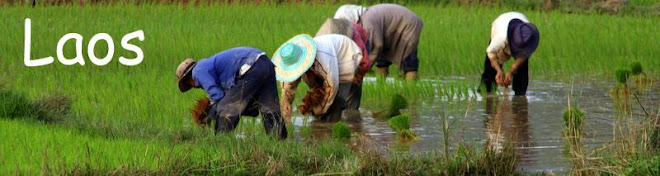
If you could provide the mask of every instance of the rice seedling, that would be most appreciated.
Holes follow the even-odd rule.
[[[650,81],[647,77],[646,73],[644,73],[641,63],[638,61],[637,61],[630,63],[629,66],[631,70],[631,77],[635,78],[634,79],[635,84],[637,87],[638,88],[644,88],[649,86],[652,84],[653,84],[651,79]]]
[[[334,138],[343,139],[347,139],[351,137],[351,132],[348,126],[345,122],[338,122],[334,124],[332,130],[332,137]]]
[[[198,97],[205,96],[203,90],[181,95],[176,88],[172,69],[184,58],[191,57],[197,59],[208,57],[222,50],[239,46],[251,46],[259,48],[270,54],[284,41],[294,34],[315,32],[324,19],[332,16],[339,4],[274,3],[270,4],[248,3],[221,5],[207,1],[192,1],[188,4],[135,4],[47,6],[0,5],[0,37],[9,44],[0,46],[0,80],[9,91],[0,91],[0,138],[4,139],[0,146],[0,175],[26,174],[96,175],[105,174],[142,175],[188,174],[231,175],[251,174],[262,175],[303,175],[333,173],[372,175],[387,173],[409,173],[417,175],[516,175],[515,158],[510,152],[463,150],[441,155],[397,157],[378,157],[350,151],[343,143],[322,141],[312,144],[290,141],[275,142],[262,133],[259,120],[246,120],[235,134],[244,138],[227,135],[213,136],[212,132],[196,126],[188,111]],[[363,107],[370,111],[383,107],[393,109],[387,100],[397,93],[406,99],[409,110],[420,104],[465,103],[473,98],[468,91],[476,83],[481,72],[491,21],[500,13],[511,10],[507,7],[428,6],[412,4],[408,7],[424,19],[425,27],[419,45],[421,81],[409,84],[398,80],[390,81],[383,78],[364,84]],[[654,48],[660,48],[657,19],[631,16],[604,16],[596,14],[569,14],[557,12],[544,12],[522,8],[523,12],[546,34],[530,62],[534,80],[569,80],[578,75],[607,80],[612,74],[611,65],[626,63],[631,59],[640,60],[649,78],[657,77],[660,61]],[[70,66],[55,63],[41,67],[26,68],[23,60],[24,18],[32,18],[32,58],[55,56],[54,49],[62,35],[74,32],[86,37],[99,33],[107,33],[115,39],[138,29],[145,31],[145,40],[134,43],[144,50],[145,60],[139,65],[130,67],[114,62],[102,67],[92,65]],[[632,174],[654,173],[641,168],[651,168],[657,159],[645,158],[627,166]],[[41,116],[63,122],[56,125],[46,125],[21,118],[26,116]],[[75,57],[76,49],[71,42],[64,46],[63,53],[68,58]],[[92,51],[98,55],[107,53],[109,47],[98,44]],[[135,57],[135,53],[117,49],[115,56]],[[33,106],[54,107],[53,111],[35,112]],[[305,85],[301,85],[297,96],[308,90]],[[612,31],[602,29],[614,29],[623,35],[612,35]],[[445,82],[456,76],[466,79]],[[53,92],[61,93],[65,97],[51,96]],[[304,96],[298,96],[294,104],[298,104]],[[451,31],[453,38],[440,31]],[[395,76],[397,69],[390,69]]]
[[[617,83],[614,88],[610,89],[610,94],[615,97],[628,97],[631,95],[631,91],[627,84],[628,78],[629,78],[631,74],[631,70],[627,68],[618,68],[615,72],[616,79]]]
[[[565,123],[565,127],[569,129],[580,129],[582,125],[583,120],[585,116],[584,113],[579,108],[575,107],[571,107],[564,111],[562,118]]]
[[[417,139],[417,135],[413,132],[410,129],[410,116],[406,115],[398,115],[391,118],[387,121],[389,125],[393,128],[394,128],[397,133],[397,137],[401,140],[405,141]]]
[[[377,117],[381,119],[388,119],[390,118],[401,114],[401,109],[409,108],[408,107],[408,102],[406,98],[399,94],[396,94],[392,96],[390,103],[387,109],[381,110],[377,112],[374,112],[374,116]]]

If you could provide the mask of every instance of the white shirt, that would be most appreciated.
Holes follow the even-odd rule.
[[[508,12],[501,15],[493,21],[491,31],[491,41],[489,45],[486,50],[488,57],[492,59],[497,59],[501,64],[509,60],[510,56],[508,57],[500,57],[503,55],[498,56],[498,52],[504,52],[504,50],[508,49],[508,45],[507,36],[509,22],[514,19],[518,19],[526,23],[529,23],[528,19],[522,14],[518,12]]]
[[[362,59],[362,50],[353,40],[343,35],[335,34],[319,35],[314,38],[317,50],[315,62],[310,69],[319,77],[325,81],[322,84],[324,92],[324,101],[317,106],[311,108],[314,114],[325,114],[334,100],[339,88],[339,83],[349,83],[353,81],[358,68],[359,64]],[[313,81],[309,80],[305,74],[295,81],[282,83],[282,99],[281,105],[283,110],[287,111],[291,111],[291,104],[298,85],[301,79],[305,81],[308,85],[317,84]]]

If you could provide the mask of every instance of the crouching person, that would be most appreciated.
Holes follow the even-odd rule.
[[[356,73],[362,57],[362,53],[360,47],[348,37],[337,34],[322,35],[312,39],[308,34],[301,34],[291,39],[282,45],[275,53],[273,57],[273,62],[276,66],[276,71],[277,79],[283,82],[282,87],[282,111],[285,118],[290,120],[292,108],[292,104],[298,84],[303,80],[311,89],[303,100],[303,103],[298,107],[298,111],[302,114],[308,114],[313,115],[319,119],[329,121],[336,121],[340,119],[343,111],[348,108],[355,110],[359,109],[359,96],[357,99],[354,95],[359,94],[355,81]]]
[[[208,118],[215,121],[214,129],[216,134],[231,131],[236,128],[240,119],[241,115],[252,116],[262,115],[264,127],[267,133],[275,136],[281,139],[285,139],[287,135],[285,124],[281,116],[280,108],[278,100],[277,87],[274,66],[264,52],[254,48],[244,47],[238,47],[221,52],[209,58],[203,59],[196,62],[192,59],[186,59],[178,66],[176,73],[179,80],[178,85],[181,92],[185,92],[192,88],[202,88],[208,93],[211,103],[208,114]]]

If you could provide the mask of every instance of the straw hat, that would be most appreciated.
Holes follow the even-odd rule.
[[[297,79],[308,70],[312,65],[314,61],[316,54],[316,45],[313,39],[310,35],[306,34],[299,34],[290,39],[282,45],[275,51],[272,61],[276,67],[276,79],[283,82],[289,82],[293,81]]]
[[[178,79],[178,86],[181,92],[185,92],[192,88],[192,87],[186,84],[185,81],[188,79],[190,79],[191,73],[196,63],[193,59],[189,58],[187,59],[186,59],[178,66],[176,71],[176,75]]]

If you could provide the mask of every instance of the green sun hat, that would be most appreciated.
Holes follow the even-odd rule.
[[[272,61],[276,67],[276,79],[283,82],[289,82],[294,81],[301,77],[313,64],[316,54],[316,45],[313,39],[310,35],[306,34],[299,34],[290,39],[279,47],[275,52],[272,58]]]

